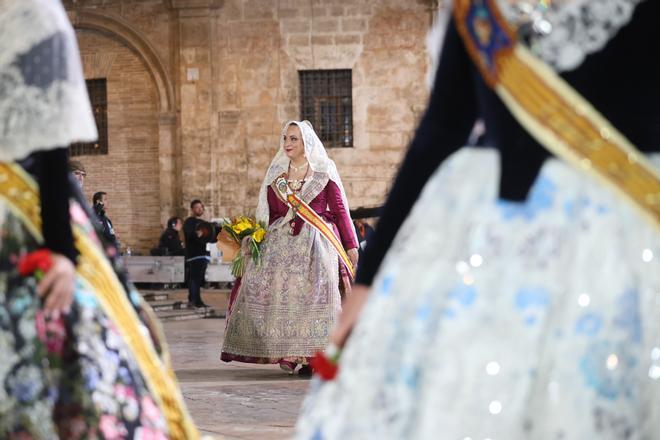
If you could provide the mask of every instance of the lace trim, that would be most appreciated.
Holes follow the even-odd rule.
[[[97,133],[86,93],[80,93],[80,86],[66,81],[55,81],[46,89],[27,86],[17,69],[8,69],[0,74],[0,161],[10,161],[23,158],[36,150],[52,149],[67,146],[74,141],[92,141],[96,139]]]
[[[66,146],[75,141],[91,141],[96,139],[97,133],[87,94],[74,32],[60,3],[46,0],[0,0],[0,161],[10,161],[23,158],[35,151]],[[62,44],[54,44],[52,49],[41,52],[36,48],[50,38],[60,38]],[[27,76],[39,70],[38,81]]]
[[[557,0],[546,11],[534,6],[540,2],[497,0],[507,20],[517,25],[521,38],[527,40],[532,51],[557,71],[568,71],[579,67],[587,56],[600,50],[630,21],[635,8],[642,0]]]
[[[308,204],[312,202],[325,188],[330,180],[327,174],[318,172],[314,172],[305,183],[300,194],[301,199]],[[284,217],[281,225],[287,225],[289,221],[295,217],[294,212],[290,207]],[[274,178],[270,185],[276,192],[275,185],[275,180]],[[268,227],[272,228],[276,227],[274,223]]]
[[[26,52],[35,45],[58,32],[67,30],[70,26],[66,14],[55,6],[55,2],[42,0],[0,0],[0,69],[4,70],[4,66],[12,64],[17,56]]]
[[[325,188],[330,180],[327,174],[318,172],[314,172],[311,177],[306,183],[302,191],[302,199],[308,204],[312,202]]]
[[[436,73],[438,68],[441,52],[448,25],[452,17],[452,3],[448,0],[440,0],[439,8],[434,18],[433,25],[427,34],[426,39],[426,50],[430,61],[426,77],[426,82],[428,90],[432,90],[435,80]]]

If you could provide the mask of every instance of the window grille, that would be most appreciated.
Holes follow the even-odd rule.
[[[352,92],[352,71],[348,69],[340,69],[338,70],[309,70],[299,71],[301,119],[310,121],[326,148],[353,147]]]
[[[86,80],[87,88],[98,133],[98,140],[95,142],[81,143],[73,143],[70,147],[70,156],[93,155],[101,155],[108,154],[107,112],[107,82],[105,78],[95,79]]]

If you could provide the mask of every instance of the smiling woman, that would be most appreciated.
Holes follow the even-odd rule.
[[[357,262],[357,240],[351,222],[346,196],[334,162],[329,159],[325,150],[309,122],[290,121],[284,125],[279,149],[267,172],[262,185],[257,211],[257,220],[269,223],[268,232],[262,244],[260,265],[249,261],[244,275],[235,285],[231,298],[230,308],[221,357],[224,361],[236,361],[256,363],[279,363],[282,369],[292,374],[301,363],[300,375],[312,373],[308,363],[312,356],[326,346],[330,332],[341,309],[341,293],[349,294],[351,282],[350,276]]]

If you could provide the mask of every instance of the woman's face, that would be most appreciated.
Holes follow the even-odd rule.
[[[301,131],[298,125],[294,124],[290,124],[288,127],[284,136],[284,142],[283,147],[285,153],[290,160],[295,161],[303,157],[304,155],[304,145],[302,140]]]

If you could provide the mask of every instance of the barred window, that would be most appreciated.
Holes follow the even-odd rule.
[[[96,142],[80,143],[82,142],[70,144],[70,156],[93,155],[101,155],[108,154],[107,114],[107,82],[104,77],[99,79],[94,79],[86,80],[87,88],[98,132],[98,139]]]
[[[337,70],[307,70],[299,71],[301,120],[310,120],[326,148],[339,147],[353,147],[352,92],[352,71],[348,69],[339,69]]]

